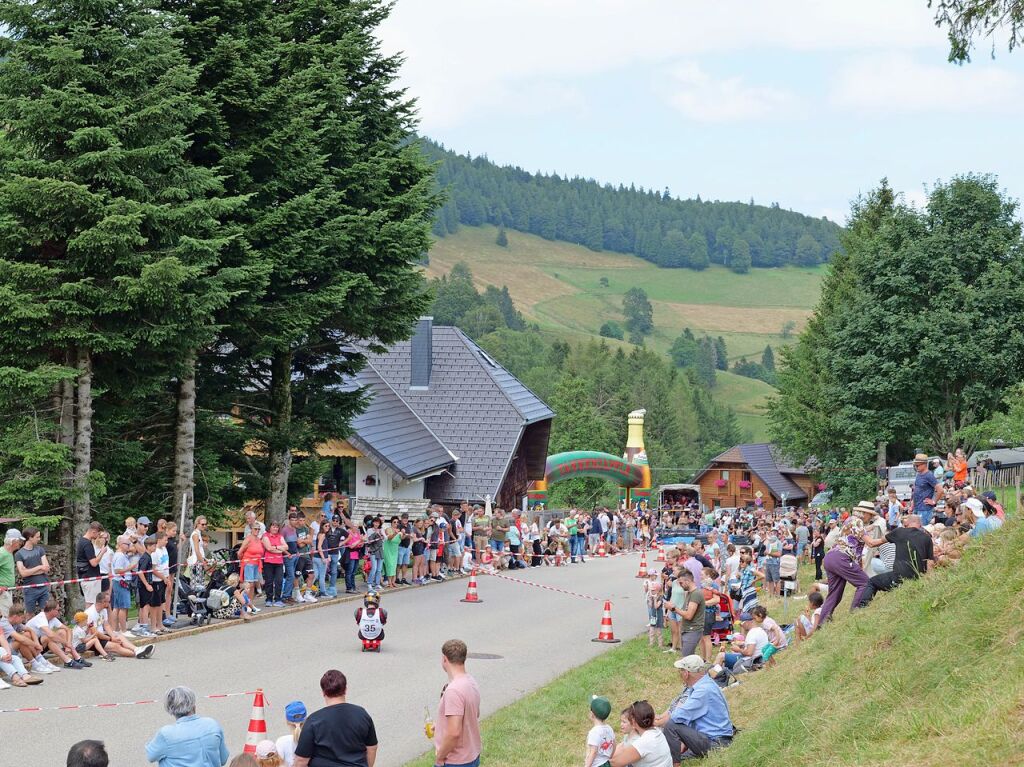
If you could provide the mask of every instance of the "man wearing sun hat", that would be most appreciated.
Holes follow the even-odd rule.
[[[930,524],[935,507],[944,495],[943,487],[936,478],[933,472],[929,470],[929,459],[925,453],[917,453],[913,460],[913,465],[917,473],[915,479],[912,492],[913,506],[913,512],[921,518],[922,525]]]
[[[711,665],[697,655],[688,655],[674,662],[685,688],[663,714],[655,718],[655,725],[661,727],[669,746],[673,763],[677,763],[683,759],[701,758],[714,749],[728,746],[731,742],[735,731],[730,717],[728,705],[721,689],[706,673]]]

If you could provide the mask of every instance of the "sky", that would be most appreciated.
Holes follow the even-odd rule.
[[[538,171],[669,190],[676,197],[777,203],[782,207],[843,222],[853,199],[875,187],[883,176],[912,203],[921,205],[934,182],[969,172],[992,173],[1012,198],[1024,198],[1024,49],[1009,53],[983,41],[969,64],[958,66],[947,62],[948,45],[924,0],[400,0],[379,31],[384,52],[404,54],[401,83],[417,101],[421,133],[455,150]]]

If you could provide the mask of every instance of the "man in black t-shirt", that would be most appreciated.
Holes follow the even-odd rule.
[[[346,702],[347,680],[343,673],[337,670],[328,670],[320,680],[325,707],[307,716],[295,750],[294,767],[367,767],[375,761],[378,743],[373,721],[364,708]]]
[[[895,544],[895,558],[892,571],[880,574],[870,578],[862,599],[858,606],[866,606],[877,591],[888,591],[907,579],[914,579],[931,569],[934,563],[933,537],[921,528],[921,517],[912,513],[904,519],[903,527],[892,529],[882,538],[874,539],[865,535],[864,542],[865,546],[877,547],[887,543]]]
[[[103,552],[97,552],[93,543],[102,531],[102,526],[99,522],[93,521],[76,544],[76,572],[78,578],[96,578],[96,580],[85,581],[80,584],[86,607],[87,608],[93,605],[102,586],[102,581],[98,579],[101,574],[99,564]]]

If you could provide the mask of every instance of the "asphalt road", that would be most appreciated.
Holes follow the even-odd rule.
[[[461,604],[468,581],[462,580],[384,594],[383,603],[390,617],[381,654],[362,653],[353,617],[354,602],[337,602],[325,607],[157,644],[152,660],[121,659],[111,664],[96,661],[91,669],[49,675],[40,687],[0,691],[0,709],[160,699],[167,688],[185,683],[202,695],[264,689],[267,699],[268,734],[274,738],[287,732],[282,709],[289,700],[302,699],[311,711],[323,705],[317,681],[327,668],[340,668],[349,679],[348,701],[364,706],[375,720],[380,746],[377,764],[381,767],[397,767],[429,748],[423,730],[424,706],[433,713],[445,676],[440,666],[440,644],[455,636],[467,642],[470,652],[499,657],[469,660],[467,667],[481,686],[483,715],[487,715],[616,645],[590,642],[598,633],[603,603],[482,575],[478,585],[483,604]],[[0,753],[3,763],[62,765],[69,746],[83,738],[104,740],[114,767],[145,765],[144,746],[158,728],[171,721],[159,703],[127,707],[0,714]],[[638,556],[627,555],[558,568],[545,567],[512,572],[513,576],[613,601],[615,636],[627,639],[645,629],[646,617],[636,573]],[[224,728],[233,756],[244,746],[252,700],[244,696],[200,701],[198,713],[216,718]]]

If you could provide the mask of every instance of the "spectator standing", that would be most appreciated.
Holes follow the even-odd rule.
[[[278,522],[272,521],[263,537],[264,555],[264,582],[266,594],[266,602],[267,606],[284,607],[282,593],[284,577],[284,557],[288,550],[288,546],[281,531],[281,527]]]
[[[18,574],[21,578],[24,586],[23,595],[26,610],[33,615],[41,610],[50,597],[49,578],[50,566],[44,549],[41,544],[41,533],[38,528],[30,526],[24,529],[24,543],[14,556]]]
[[[155,573],[161,584],[161,603],[153,608],[151,617],[155,627],[158,623],[163,626],[173,625],[173,620],[169,620],[171,609],[169,603],[173,589],[173,583],[171,577],[170,553],[168,548],[169,536],[168,530],[173,532],[175,528],[174,523],[169,523],[160,531],[156,534],[156,547],[152,556]]]
[[[293,767],[334,767],[339,764],[348,767],[374,767],[378,746],[378,742],[372,717],[362,707],[347,702],[347,679],[341,671],[332,669],[326,672],[320,681],[325,707],[307,716],[295,749]]]
[[[499,567],[502,560],[502,555],[506,549],[507,536],[511,524],[510,520],[506,517],[504,509],[500,508],[495,508],[493,518],[491,522],[491,546],[495,553],[499,563]]]
[[[298,552],[296,528],[297,520],[297,511],[294,506],[289,508],[288,519],[281,532],[287,547],[287,555],[284,559],[284,579],[282,591],[282,601],[287,604],[294,603],[293,594],[295,583],[295,571]]]
[[[382,554],[384,576],[387,588],[395,588],[396,582],[399,544],[401,540],[401,531],[398,517],[392,517],[386,530],[383,531]]]
[[[412,585],[409,578],[412,560],[412,543],[411,526],[408,513],[401,513],[399,527],[402,534],[399,543],[397,565],[397,578],[396,583],[403,585]],[[468,504],[463,504],[464,507],[468,509]]]
[[[83,581],[80,585],[86,607],[94,604],[96,595],[101,590],[101,586],[99,562],[102,554],[96,550],[95,543],[102,532],[102,526],[99,522],[93,521],[76,544],[76,573],[78,578],[87,578],[92,580]]]
[[[383,519],[379,516],[373,516],[367,522],[366,536],[364,549],[370,562],[370,570],[367,576],[367,583],[370,590],[380,589],[383,559],[383,538],[382,527]]]
[[[345,541],[345,571],[346,593],[351,594],[357,593],[355,582],[355,574],[360,561],[364,544],[363,538],[355,524],[350,522],[348,526],[348,535]]]
[[[825,539],[822,534],[821,530],[815,530],[811,544],[811,558],[814,563],[815,569],[815,580],[819,581],[824,577],[822,566],[825,555]]]
[[[337,596],[337,583],[344,541],[347,536],[347,532],[344,526],[344,518],[340,511],[334,514],[324,534],[323,543],[323,548],[327,561],[326,595],[333,598]]]
[[[467,645],[457,638],[445,642],[441,648],[442,666],[449,679],[443,690],[437,712],[434,742],[435,748],[434,764],[449,767],[480,767],[481,741],[479,726],[480,692],[475,679],[466,672],[465,665],[468,653]]]
[[[474,506],[472,522],[472,537],[474,549],[474,560],[480,565],[483,561],[484,550],[488,547],[491,531],[491,520],[485,513],[483,508],[478,505]]]
[[[16,580],[15,575],[16,571],[15,554],[21,546],[25,539],[18,529],[11,528],[6,532],[3,546],[0,550],[0,617],[7,617],[13,602],[13,590]]]
[[[693,654],[700,643],[703,633],[706,606],[703,589],[697,586],[691,571],[683,569],[679,574],[672,592],[671,608],[676,614],[679,620],[679,648],[682,656],[689,656]]]
[[[922,525],[930,524],[935,507],[944,495],[944,489],[928,466],[928,456],[923,453],[918,453],[913,460],[913,465],[917,473],[915,479],[912,492],[913,512],[921,517]]]
[[[111,604],[113,629],[117,632],[123,633],[127,632],[127,612],[131,606],[132,588],[134,580],[134,571],[137,566],[132,564],[129,554],[132,544],[129,536],[124,534],[118,537],[117,550],[111,563],[112,583]],[[140,635],[144,636],[146,632],[140,631]]]
[[[248,526],[246,536],[238,552],[245,590],[249,598],[249,604],[252,605],[256,595],[256,591],[261,580],[261,572],[265,549],[262,539],[265,533],[261,528],[262,522]]]
[[[66,767],[109,767],[109,758],[103,742],[95,740],[83,740],[73,745],[67,754]]]
[[[161,767],[223,767],[228,761],[229,753],[221,726],[211,718],[196,715],[196,695],[189,687],[179,686],[169,689],[164,698],[165,711],[176,719],[175,724],[163,726],[145,748],[148,763],[158,762]]]
[[[203,537],[209,523],[204,515],[195,518],[194,528],[189,536],[189,553],[186,562],[190,570],[190,585],[194,591],[205,589],[206,575],[209,565],[206,555]]]

